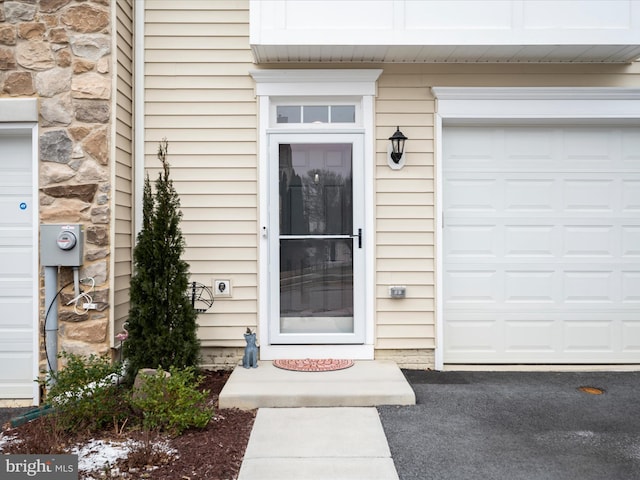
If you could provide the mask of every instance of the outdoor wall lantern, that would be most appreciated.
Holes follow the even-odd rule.
[[[404,159],[403,157],[405,142],[408,138],[399,130],[398,126],[395,132],[390,138],[389,136],[390,143],[388,147],[388,165],[393,169],[401,169],[404,165]]]

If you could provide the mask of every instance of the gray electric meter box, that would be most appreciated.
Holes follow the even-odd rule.
[[[81,266],[83,261],[84,230],[82,224],[42,224],[40,230],[40,251],[41,265],[46,266]]]

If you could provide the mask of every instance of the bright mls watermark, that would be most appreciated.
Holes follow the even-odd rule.
[[[27,480],[31,479],[64,480],[78,480],[78,455],[0,455],[0,480]]]

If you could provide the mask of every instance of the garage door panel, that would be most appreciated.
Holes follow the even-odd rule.
[[[505,303],[532,303],[536,304],[541,303],[547,304],[555,302],[555,293],[557,290],[557,274],[552,270],[540,270],[534,271],[528,270],[520,270],[518,271],[509,271],[505,272],[505,288],[506,292],[505,299]]]
[[[456,225],[450,227],[450,231],[452,240],[447,243],[447,253],[452,257],[495,257],[494,246],[497,240],[496,237],[498,233],[495,225]]]
[[[598,352],[603,353],[615,353],[614,338],[619,338],[619,332],[614,331],[619,328],[619,323],[604,319],[597,320],[563,320],[564,351],[569,352],[582,352],[589,354]]]
[[[640,155],[631,148],[640,146],[640,129],[635,127],[561,127],[541,128],[529,127],[444,127],[443,168],[443,243],[444,360],[448,363],[640,363],[640,171]],[[473,140],[484,136],[491,140],[483,143],[478,160],[473,158]],[[448,155],[449,147],[456,143],[457,156],[451,163]]]
[[[619,255],[619,242],[620,234],[614,225],[572,225],[563,227],[563,256],[596,257],[613,257]]]
[[[507,163],[530,161],[538,165],[545,162],[552,163],[555,159],[555,152],[557,149],[558,136],[554,134],[554,130],[542,128],[536,129],[513,127],[498,133],[496,143],[504,141],[504,161]],[[500,163],[501,159],[501,155],[497,155],[493,158],[495,163]]]
[[[20,297],[26,298],[32,300],[33,296],[33,279],[27,276],[21,277],[17,277],[6,277],[0,278],[0,300],[4,299],[9,302],[14,299],[18,299]]]
[[[27,194],[19,194],[11,198],[0,196],[0,222],[3,226],[12,227],[17,227],[27,225],[31,226],[32,220],[32,210],[28,208],[21,208],[21,204],[26,201],[30,200],[30,196]],[[28,207],[26,204],[22,207]]]
[[[553,212],[554,208],[553,202],[556,196],[555,191],[557,187],[555,181],[551,179],[541,179],[533,180],[506,178],[504,181],[504,190],[506,199],[505,204],[505,211],[508,213],[524,211],[541,211],[547,213]]]
[[[622,301],[624,304],[639,304],[640,302],[640,271],[623,271],[621,275],[622,281],[622,289],[621,287]],[[638,309],[637,305],[634,307]],[[640,318],[640,311],[638,315]]]
[[[31,338],[31,332],[25,329],[19,329],[3,328],[3,336],[0,342],[0,351],[3,355],[7,355],[11,353],[16,353],[20,358],[27,354],[31,354],[33,346]],[[27,365],[23,365],[19,368],[24,368],[31,372],[32,364]],[[17,367],[13,364],[12,368]]]
[[[640,354],[640,319],[635,320],[622,321],[622,351],[634,354]]]
[[[32,248],[23,248],[0,248],[0,265],[3,265],[3,275],[8,275],[8,276],[24,274],[25,266],[31,265],[32,255]]]
[[[483,163],[493,163],[495,158],[495,140],[493,135],[488,135],[483,131],[469,131],[469,141],[462,142],[456,141],[451,141],[448,157],[451,165],[456,166],[468,167],[470,165],[477,165]],[[451,131],[451,135],[455,138],[458,134],[465,134],[468,132],[455,132]]]
[[[33,239],[32,229],[19,226],[10,226],[6,224],[9,222],[2,222],[2,227],[0,230],[0,245],[5,247],[12,246],[23,247],[30,244]]]
[[[612,311],[596,314],[586,311],[572,313],[569,317],[559,310],[542,314],[529,309],[523,313],[503,309],[488,320],[486,316],[473,311],[457,315],[451,321],[453,334],[445,338],[445,347],[449,355],[455,355],[459,363],[615,363],[628,363],[628,356],[640,354],[640,320],[635,319],[635,314],[630,312],[626,316],[627,320],[611,321]]]
[[[27,331],[32,328],[33,324],[31,298],[15,299],[7,299],[0,298],[0,310],[2,313],[2,319],[1,323],[3,331],[13,329]]]
[[[622,191],[622,212],[632,214],[640,212],[640,180],[623,180],[621,189]]]
[[[498,322],[472,316],[470,318],[463,316],[459,318],[451,318],[449,326],[452,333],[448,338],[445,338],[445,347],[448,351],[455,352],[463,356],[468,355],[472,352],[481,353],[485,356],[492,356],[501,351],[501,334]]]
[[[612,180],[580,179],[566,179],[564,182],[564,210],[568,213],[589,211],[598,214],[614,212],[618,203],[617,199],[619,195],[617,187],[617,183]]]
[[[0,398],[5,399],[28,399],[32,398],[35,378],[30,367],[31,361],[31,352],[18,352],[12,351],[5,353],[0,353],[0,363],[12,366],[9,368],[0,370]]]
[[[621,233],[622,257],[640,257],[640,226],[623,225],[621,228],[622,234]]]
[[[604,270],[596,271],[588,271],[577,270],[573,271],[564,271],[563,278],[564,302],[568,304],[574,304],[613,303],[616,301],[618,281],[619,277],[616,272]]]
[[[623,129],[621,132],[621,159],[624,165],[632,168],[636,171],[640,170],[640,138],[635,130],[636,129]]]
[[[563,162],[567,164],[576,163],[576,166],[582,169],[588,164],[609,168],[619,162],[621,144],[620,131],[607,129],[595,128],[568,128],[559,131],[563,138],[562,152],[561,150]]]
[[[524,320],[520,318],[510,318],[507,315],[504,321],[505,329],[504,335],[505,339],[504,350],[512,354],[534,353],[538,355],[549,354],[554,353],[558,349],[554,339],[558,338],[557,331],[558,323],[548,320]]]
[[[500,299],[497,294],[502,283],[500,276],[496,270],[449,270],[446,274],[444,281],[446,294],[445,302],[453,304],[482,303],[497,303]]]
[[[468,210],[493,212],[498,208],[499,200],[499,192],[496,191],[497,185],[497,180],[476,178],[472,179],[461,179],[451,179],[447,182],[448,202],[448,212],[451,213],[458,211],[468,212]],[[483,199],[480,203],[477,199]]]
[[[504,230],[505,245],[504,256],[509,257],[554,257],[555,253],[554,251],[557,244],[554,237],[557,235],[556,228],[552,225],[541,225],[537,221],[535,225],[505,225]]]

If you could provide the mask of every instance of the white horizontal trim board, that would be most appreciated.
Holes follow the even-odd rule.
[[[527,119],[540,119],[548,121],[571,119],[592,119],[598,121],[605,119],[640,119],[640,88],[494,88],[432,87],[432,91],[437,100],[437,117],[446,123],[451,123],[458,120]]]
[[[249,72],[256,82],[256,96],[285,96],[289,97],[296,96],[352,96],[375,95],[376,91],[375,82],[382,72],[382,69],[347,69],[343,70],[304,69],[253,70]]]
[[[36,98],[16,99],[8,99],[4,98],[0,100],[1,104],[0,113],[0,122],[38,122],[38,101]]]
[[[616,125],[640,127],[640,89],[619,88],[478,88],[432,87],[437,104],[435,118],[437,188],[436,244],[443,246],[437,250],[437,285],[444,286],[444,257],[447,247],[444,243],[443,209],[445,205],[445,175],[451,176],[444,171],[446,167],[443,155],[443,142],[445,129],[462,125],[472,126],[466,131],[473,132],[473,125],[505,127],[531,125],[550,131],[558,125],[557,132],[565,131],[565,127],[582,126],[582,135],[591,130],[604,135],[616,130]],[[596,346],[600,351],[592,357],[587,353],[579,354],[581,348],[588,348],[588,344],[598,327],[602,335],[612,334],[616,329],[631,328],[628,305],[612,306],[621,322],[610,331],[605,325],[586,324],[584,312],[577,316],[592,330],[584,337],[572,337],[574,343],[569,346],[570,353],[564,359],[568,363],[588,363],[593,357],[592,363],[634,363],[629,352],[636,351],[631,338],[620,344],[620,338],[612,341],[618,343],[616,348],[623,349],[606,356],[611,344]],[[622,181],[626,189],[640,174],[636,166],[629,174],[630,162],[627,158],[625,172],[611,173],[611,181]],[[446,300],[443,292],[444,288],[439,288],[436,309],[436,325],[438,333],[445,332],[444,305]],[[436,340],[436,369],[443,369],[445,364],[444,349],[445,336],[440,333]],[[562,331],[566,334],[575,334],[577,328],[581,328],[579,321],[555,327],[555,335]],[[478,355],[479,363],[518,363],[518,357],[512,352],[501,360],[482,360],[482,355]],[[579,214],[593,220],[596,233],[607,230],[598,223],[597,213],[584,211]],[[604,242],[604,236],[591,237],[595,251],[611,243]],[[556,304],[547,321],[558,320],[562,307]],[[572,168],[577,168],[577,176],[590,161],[588,157],[584,162],[574,162]],[[527,171],[542,171],[544,161],[539,161],[531,168],[523,168]],[[588,203],[589,196],[576,190],[569,191]],[[577,262],[575,268],[581,271],[588,271],[588,265]],[[488,244],[479,238],[473,248],[478,249]],[[557,356],[550,355],[548,363],[562,363]],[[499,178],[490,173],[491,167],[488,171],[486,179],[495,178],[497,182]],[[487,223],[491,219],[477,218],[478,223]],[[569,182],[569,188],[577,187],[577,181]],[[569,296],[577,292],[570,284]],[[585,279],[580,285],[589,287],[590,283]],[[549,161],[550,172],[554,171],[553,162]],[[522,174],[510,171],[510,176]],[[629,270],[637,270],[634,263]],[[522,163],[521,159],[510,164]],[[580,176],[579,181],[589,180]],[[572,302],[581,299],[574,296]],[[531,161],[524,161],[530,167]],[[528,221],[526,215],[521,221]],[[593,257],[593,262],[601,261]],[[492,131],[485,127],[484,132]],[[474,363],[465,360],[461,363]],[[453,175],[461,176],[464,172]]]

